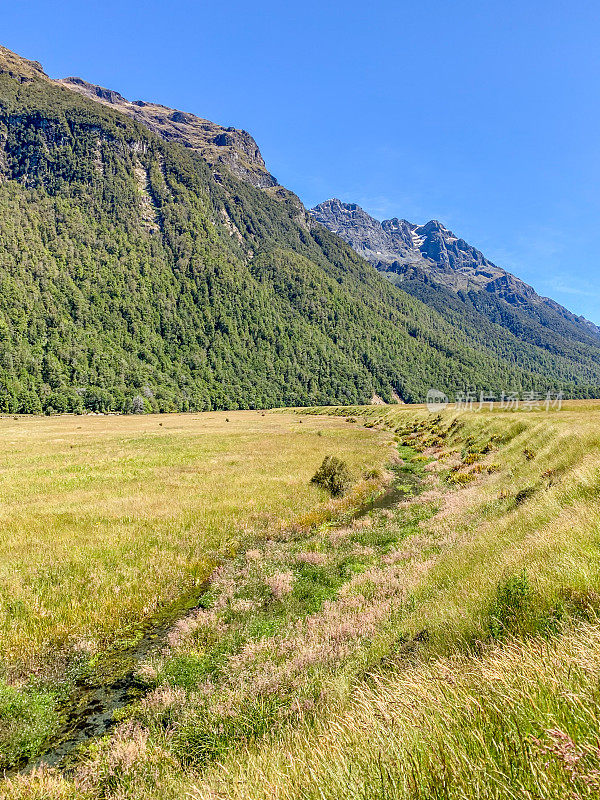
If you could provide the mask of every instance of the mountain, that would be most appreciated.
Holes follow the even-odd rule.
[[[420,226],[403,219],[395,218],[379,222],[357,205],[331,199],[310,210],[314,219],[342,238],[392,282],[411,294],[441,310],[449,304],[457,310],[479,312],[489,320],[501,325],[525,340],[554,352],[568,352],[574,341],[596,348],[600,340],[600,329],[584,318],[575,315],[551,299],[538,295],[533,288],[507,271],[495,265],[474,247],[434,220]]]
[[[594,395],[600,384],[600,348],[576,341],[552,351],[491,322],[482,326],[479,317],[459,306],[439,309],[388,281],[340,238],[315,221],[294,194],[274,182],[249,134],[211,124],[194,116],[151,104],[139,105],[75,79],[52,81],[37,63],[0,48],[0,412],[152,409],[161,411],[369,402],[374,393],[385,399],[422,400],[431,385],[449,392],[465,386],[539,390],[562,388],[576,396]]]
[[[70,77],[56,82],[91,99],[109,106],[137,120],[166,140],[179,143],[196,151],[215,168],[225,165],[233,174],[259,188],[270,188],[278,186],[277,180],[268,172],[257,144],[248,132],[230,127],[225,128],[210,121],[157,104],[139,100],[128,101],[115,91],[91,84],[79,78]]]
[[[485,290],[515,306],[544,306],[563,315],[566,319],[583,324],[588,330],[600,336],[600,329],[581,317],[577,317],[551,299],[539,296],[531,286],[491,262],[478,250],[446,228],[438,220],[432,220],[421,226],[396,218],[379,222],[357,205],[344,203],[333,198],[317,206],[309,212],[317,221],[344,239],[363,257],[381,271],[408,277],[419,275],[458,293],[467,293]]]

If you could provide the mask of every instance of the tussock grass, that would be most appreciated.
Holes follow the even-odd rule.
[[[0,485],[2,529],[0,536],[0,669],[11,675],[26,675],[43,669],[47,658],[60,650],[94,652],[119,636],[128,636],[131,627],[205,578],[218,556],[237,546],[241,533],[287,525],[328,497],[309,482],[325,455],[339,451],[359,475],[374,462],[383,467],[388,453],[383,440],[331,419],[307,420],[303,427],[291,415],[228,412],[229,424],[222,413],[196,415],[76,417],[0,419]]]
[[[433,418],[423,409],[384,408],[318,409],[312,419],[349,415],[365,426],[395,434],[405,481],[416,472],[426,490],[391,509],[339,528],[322,519],[310,531],[273,538],[268,547],[257,546],[231,560],[215,582],[210,607],[176,631],[169,650],[145,668],[156,689],[70,780],[46,773],[9,783],[8,798],[171,798],[187,796],[199,799],[386,798],[588,798],[600,792],[599,720],[600,608],[600,405],[589,402],[569,403],[562,412],[456,414],[452,409]]]
[[[480,445],[494,439],[500,450],[480,455],[480,462],[498,462],[498,471],[474,478],[474,483],[447,494],[431,531],[446,548],[425,573],[414,595],[414,609],[403,617],[402,629],[408,636],[426,628],[429,638],[408,660],[402,659],[356,683],[341,702],[334,684],[320,717],[225,762],[196,785],[194,797],[295,798],[546,798],[596,797],[600,788],[598,664],[600,660],[600,627],[596,618],[600,587],[599,534],[600,446],[597,403],[570,404],[562,414],[498,414],[444,416],[437,425],[409,410],[405,425],[396,425],[404,413],[392,409],[378,424],[394,425],[401,435],[426,448],[443,427],[450,451],[454,445],[462,472],[477,460],[464,456],[487,449]]]
[[[390,435],[372,433],[335,419],[306,419],[300,426],[295,415],[230,412],[195,415],[28,418],[0,418],[0,710],[0,768],[37,751],[58,725],[58,705],[75,681],[94,671],[102,674],[108,652],[113,661],[139,637],[144,624],[198,589],[220,559],[230,557],[247,538],[257,539],[293,524],[310,513],[328,519],[342,509],[309,480],[327,453],[339,453],[358,476],[375,464],[381,471],[388,459]],[[359,481],[343,502],[350,505],[383,482]]]
[[[404,669],[397,675],[373,676],[358,686],[340,714],[330,711],[316,722],[280,734],[276,741],[257,750],[250,748],[196,785],[190,796],[202,800],[221,798],[272,798],[276,800],[358,798],[372,800],[422,798],[574,798],[597,797],[600,786],[600,756],[597,737],[600,628],[586,623],[558,638],[512,641],[477,658],[457,655]]]

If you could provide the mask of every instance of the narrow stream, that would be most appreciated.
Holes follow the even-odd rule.
[[[420,491],[422,484],[422,480],[420,476],[407,472],[401,467],[391,467],[395,475],[393,482],[387,489],[372,500],[370,500],[358,507],[353,517],[355,519],[359,518],[374,510],[383,510],[391,508],[400,502],[416,494]]]
[[[193,593],[181,599],[164,610],[159,621],[150,621],[144,634],[134,646],[110,657],[101,674],[79,680],[75,685],[68,702],[68,709],[60,732],[43,754],[19,766],[14,772],[28,773],[40,766],[59,767],[69,767],[69,757],[79,748],[94,739],[103,736],[116,725],[115,712],[144,696],[149,690],[146,684],[139,680],[136,676],[138,666],[165,644],[169,632],[178,619],[199,607],[199,601],[208,588],[208,580],[202,583]]]

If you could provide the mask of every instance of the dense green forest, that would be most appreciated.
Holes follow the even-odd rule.
[[[451,304],[434,307],[392,285],[339,238],[309,220],[291,196],[277,199],[223,171],[217,174],[195,151],[162,140],[133,120],[42,79],[22,82],[0,73],[0,409],[1,413],[99,410],[191,410],[369,402],[374,392],[388,400],[394,391],[405,401],[420,401],[432,385],[452,393],[469,385],[476,389],[538,390],[561,389],[574,396],[596,396],[600,383],[600,350],[575,341],[553,349],[539,345]]]

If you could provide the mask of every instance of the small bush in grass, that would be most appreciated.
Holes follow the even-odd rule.
[[[533,606],[533,592],[525,570],[506,579],[498,585],[495,598],[490,609],[490,632],[496,639],[508,633],[516,635],[529,632],[536,627],[535,620],[536,615]]]
[[[468,484],[474,480],[474,476],[472,472],[454,472],[447,479],[449,484],[460,486]]]
[[[351,474],[346,462],[334,456],[326,456],[321,465],[311,480],[311,482],[321,487],[330,492],[333,497],[342,496],[348,489],[352,480]]]
[[[520,505],[530,498],[535,494],[536,490],[535,486],[528,486],[518,491],[515,496],[515,504]]]

